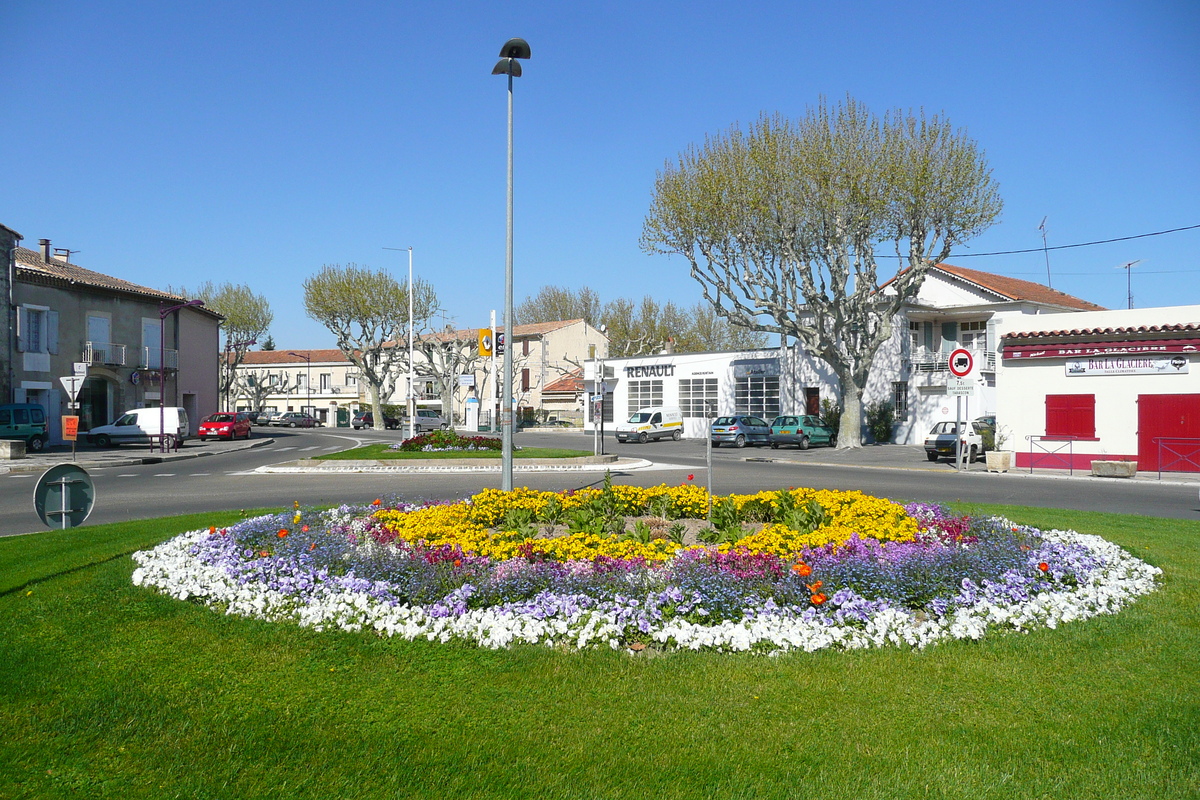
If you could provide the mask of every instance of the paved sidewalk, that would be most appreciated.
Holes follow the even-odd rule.
[[[215,455],[269,445],[275,441],[272,437],[258,434],[247,440],[227,441],[202,441],[195,439],[187,441],[178,451],[162,453],[148,445],[125,445],[109,448],[99,448],[82,442],[78,443],[74,457],[70,444],[51,447],[40,453],[27,455],[24,459],[5,461],[0,461],[0,474],[27,472],[42,472],[57,464],[72,463],[87,469],[167,462]]]

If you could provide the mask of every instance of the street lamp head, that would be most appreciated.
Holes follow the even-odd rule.
[[[521,77],[522,73],[520,63],[515,59],[506,57],[499,60],[494,67],[491,74],[496,75],[509,75],[512,77]]]
[[[510,38],[503,46],[499,54],[501,57],[508,58],[528,59],[531,55],[531,51],[527,42],[521,38]]]

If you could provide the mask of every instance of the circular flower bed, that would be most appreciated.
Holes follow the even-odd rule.
[[[946,639],[981,638],[990,629],[1029,630],[1116,611],[1154,588],[1159,571],[1099,537],[1065,531],[1041,531],[996,518],[955,517],[936,505],[903,506],[859,493],[800,489],[710,498],[700,486],[637,488],[606,483],[603,489],[563,493],[488,490],[459,503],[413,505],[398,503],[317,511],[301,509],[183,535],[135,556],[134,582],[232,614],[430,640],[460,639],[495,648],[523,642],[578,648],[610,647],[779,652],[892,645],[921,648]]]

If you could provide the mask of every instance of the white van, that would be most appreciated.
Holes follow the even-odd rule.
[[[190,427],[186,410],[180,407],[131,409],[111,424],[95,427],[87,432],[87,441],[101,447],[115,446],[124,443],[149,443],[149,436],[160,434],[165,427],[166,433],[175,435],[181,444],[189,437]]]
[[[640,410],[630,416],[629,421],[616,425],[615,437],[619,442],[636,441],[644,443],[651,439],[658,439],[669,437],[677,441],[682,438],[684,424],[682,412],[678,407],[649,407]]]

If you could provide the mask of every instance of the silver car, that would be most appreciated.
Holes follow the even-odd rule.
[[[770,425],[763,419],[748,415],[719,416],[711,425],[710,434],[713,447],[717,447],[724,443],[729,443],[738,448],[742,448],[747,444],[764,445],[769,444],[771,429]]]
[[[415,423],[415,429],[417,433],[439,430],[447,430],[451,426],[436,410],[428,409],[417,409]],[[407,432],[410,426],[410,419],[406,417],[400,421],[399,428],[402,432]]]

